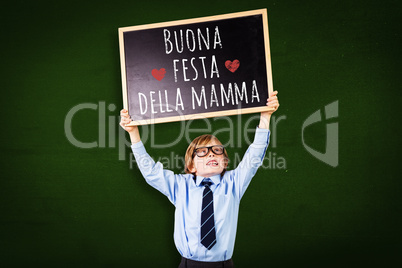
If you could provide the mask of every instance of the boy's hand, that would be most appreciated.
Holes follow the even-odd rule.
[[[270,108],[270,110],[265,112],[261,112],[260,121],[259,127],[269,129],[269,123],[271,115],[278,109],[279,105],[278,97],[276,96],[278,93],[279,92],[275,91],[271,93],[269,99],[268,97],[266,105]]]
[[[125,126],[128,124],[132,121],[129,115],[127,110],[123,109],[120,112],[121,119],[120,124],[121,127],[129,133],[135,130],[136,127],[137,129],[137,126]]]
[[[123,109],[120,112],[121,119],[120,124],[121,127],[129,133],[132,144],[134,144],[140,141],[141,140],[140,137],[139,131],[137,126],[127,126],[132,120],[129,115],[127,110]]]
[[[279,105],[278,96],[277,98],[278,91],[275,91],[271,93],[269,99],[268,97],[266,105],[270,108],[271,108],[270,110],[266,112],[262,112],[261,115],[265,114],[270,115],[278,109]]]

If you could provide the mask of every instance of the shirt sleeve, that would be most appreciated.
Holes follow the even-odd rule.
[[[181,178],[180,175],[175,175],[172,171],[164,169],[162,163],[154,161],[147,152],[142,142],[139,142],[131,145],[132,151],[134,155],[137,165],[146,181],[150,185],[162,193],[167,196],[171,203],[176,204],[176,194],[178,190],[178,182]]]
[[[234,171],[234,176],[235,190],[239,201],[244,194],[247,188],[250,183],[252,178],[262,164],[269,142],[270,132],[268,129],[262,129],[257,127],[253,143],[249,147],[246,152],[242,160]]]

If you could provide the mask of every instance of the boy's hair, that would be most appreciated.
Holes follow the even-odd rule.
[[[218,145],[222,145],[222,144],[215,136],[207,134],[205,134],[196,138],[191,142],[186,151],[185,158],[185,173],[191,174],[193,173],[189,170],[193,168],[194,160],[193,162],[195,149],[203,146],[211,142],[212,141],[216,143]],[[228,155],[225,147],[224,154],[224,160],[225,166],[222,175],[224,174],[228,165]]]

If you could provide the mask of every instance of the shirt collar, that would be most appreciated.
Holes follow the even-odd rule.
[[[215,175],[214,175],[208,178],[213,182],[214,185],[218,185],[219,184],[221,179],[221,175],[219,174]],[[197,174],[196,179],[196,186],[200,186],[201,182],[205,179],[205,177],[199,176]]]

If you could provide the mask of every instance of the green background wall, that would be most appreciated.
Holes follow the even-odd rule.
[[[130,150],[119,145],[118,114],[122,106],[119,51],[117,31],[119,27],[207,16],[263,8],[268,9],[274,88],[279,91],[281,106],[275,118],[284,118],[277,125],[274,144],[270,148],[271,155],[286,160],[286,168],[271,167],[259,170],[242,200],[234,258],[237,267],[401,267],[402,205],[400,173],[401,131],[400,1],[155,1],[116,1],[11,1],[1,5],[1,96],[0,265],[6,267],[177,267],[180,259],[173,242],[173,218],[174,208],[164,196],[146,184],[135,165],[130,164]],[[305,144],[321,152],[325,151],[326,123],[337,123],[339,127],[339,166],[333,167],[313,157],[304,147],[301,136],[303,122],[316,111],[335,101],[339,103],[339,117],[312,125],[305,129]],[[183,137],[174,147],[159,149],[151,145],[151,135],[159,145],[171,142],[180,134],[181,123],[171,123],[142,128],[149,153],[156,158],[183,155],[188,143]],[[232,116],[236,142],[227,147],[231,157],[246,150],[247,146],[244,136],[251,138],[258,121],[252,115]],[[93,105],[95,109],[82,109],[73,116],[71,129],[76,139],[86,143],[97,142],[94,148],[78,148],[68,140],[64,127],[66,116],[76,105]],[[211,123],[211,133],[228,127],[227,119],[186,122],[185,129],[206,128]],[[217,136],[224,142],[229,141],[230,133],[224,131]],[[180,165],[171,168],[176,172],[183,172]],[[201,133],[192,133],[191,139]]]

